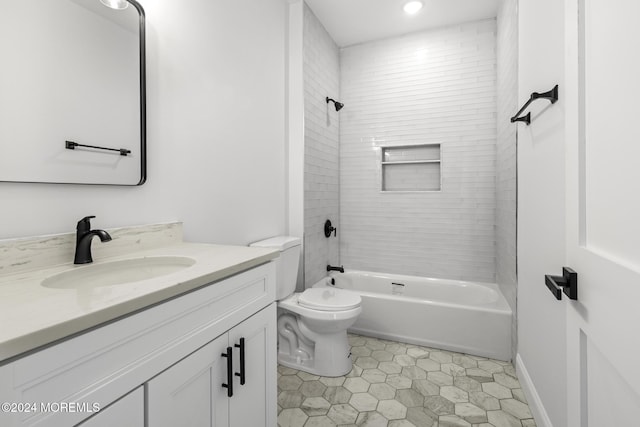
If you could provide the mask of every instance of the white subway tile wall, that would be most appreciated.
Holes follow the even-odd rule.
[[[304,77],[305,131],[304,208],[305,249],[304,260],[305,287],[309,287],[325,276],[327,264],[339,265],[339,247],[338,240],[342,232],[339,216],[339,134],[340,116],[344,110],[336,112],[332,104],[327,104],[324,98],[328,97],[340,101],[340,75],[339,48],[306,4],[304,9]],[[328,218],[338,229],[338,237],[326,238],[324,234],[324,223]]]
[[[340,254],[342,263],[347,268],[444,278],[495,282],[496,156],[496,20],[489,19],[347,47],[341,50],[341,101],[345,103],[340,124]],[[381,193],[380,146],[418,144],[441,143],[442,191],[430,193]]]
[[[496,213],[496,282],[505,296],[514,314],[512,329],[512,351],[514,359],[517,344],[516,321],[516,296],[517,292],[516,257],[516,215],[517,201],[516,197],[517,127],[509,121],[519,107],[517,96],[518,87],[517,76],[518,53],[517,0],[505,0],[500,5],[497,18],[497,83],[498,117],[497,126],[497,145],[496,160],[497,164],[496,197],[497,208]]]

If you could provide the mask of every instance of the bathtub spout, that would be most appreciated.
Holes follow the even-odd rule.
[[[337,271],[341,273],[344,273],[344,268],[343,266],[337,267],[329,265],[327,265],[327,272],[333,271]]]

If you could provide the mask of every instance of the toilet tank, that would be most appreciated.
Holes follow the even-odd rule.
[[[252,243],[248,246],[276,249],[280,251],[280,257],[275,259],[276,267],[277,281],[276,300],[281,300],[295,292],[301,248],[301,239],[296,237],[286,236],[279,236]]]

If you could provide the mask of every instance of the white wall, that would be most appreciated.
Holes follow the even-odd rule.
[[[0,238],[74,231],[77,219],[89,214],[97,215],[93,226],[101,228],[176,220],[184,221],[185,239],[195,241],[241,244],[285,232],[285,60],[286,4],[285,0],[233,1],[186,0],[178,2],[167,0],[142,0],[147,13],[148,151],[148,181],[141,187],[115,187],[0,183]]]
[[[402,36],[344,48],[341,52],[341,97],[346,106],[341,112],[340,141],[341,262],[348,268],[435,277],[493,282],[495,278],[495,207],[496,87],[496,22],[492,19]],[[425,193],[380,193],[380,145],[404,145],[418,143],[442,143],[442,191]]]
[[[564,76],[564,3],[556,0],[539,0],[534,2],[519,1],[519,23],[518,108],[527,100],[533,91],[543,92],[551,89],[555,84],[559,85],[559,101],[551,107],[549,101],[539,100],[531,105],[532,125],[518,124],[518,362],[518,373],[539,427],[566,427],[566,328],[565,305],[558,302],[545,287],[544,274],[561,274],[561,264],[565,258],[565,207],[564,196],[565,165],[563,84]]]
[[[514,358],[517,350],[516,308],[517,280],[516,257],[517,164],[517,127],[508,120],[518,110],[518,31],[517,0],[503,0],[500,4],[497,16],[497,133],[496,150],[496,282],[505,296],[514,314],[512,326],[512,354]]]
[[[339,251],[338,238],[332,236],[327,239],[324,234],[324,223],[328,218],[337,229],[340,237],[342,232],[339,222],[339,137],[340,115],[331,104],[326,104],[326,97],[340,101],[340,67],[338,47],[308,6],[304,5],[304,94],[305,124],[304,170],[305,286],[309,287],[325,276],[327,264],[336,265],[339,259]]]

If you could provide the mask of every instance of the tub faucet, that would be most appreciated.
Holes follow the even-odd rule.
[[[337,267],[329,265],[327,265],[327,272],[333,271],[337,271],[341,273],[344,273],[344,268],[343,266]]]
[[[74,260],[74,264],[81,264],[92,263],[93,261],[91,253],[91,242],[94,236],[98,236],[102,242],[112,241],[111,237],[105,230],[91,230],[90,219],[95,218],[95,216],[88,216],[78,221],[76,229],[77,230],[76,237],[76,247]]]

